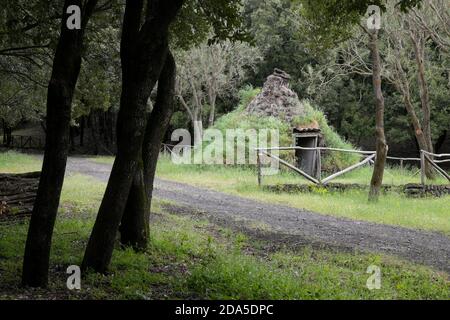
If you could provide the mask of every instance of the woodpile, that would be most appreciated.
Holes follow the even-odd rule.
[[[31,172],[33,173],[17,174],[0,174],[0,219],[30,215],[32,211],[39,183],[40,172]]]

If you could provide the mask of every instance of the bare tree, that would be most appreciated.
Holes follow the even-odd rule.
[[[179,53],[179,62],[178,75],[176,89],[176,95],[181,104],[186,110],[200,138],[202,133],[203,114],[207,105],[209,108],[209,114],[207,122],[208,127],[213,126],[216,115],[216,105],[218,97],[237,91],[238,87],[242,81],[248,69],[253,69],[260,58],[260,56],[256,48],[252,48],[249,44],[238,42],[225,41],[211,45],[204,44],[185,52]]]
[[[412,126],[420,149],[433,153],[433,147],[431,129],[431,111],[429,85],[427,77],[427,70],[431,68],[429,56],[430,49],[428,45],[430,40],[439,39],[443,45],[445,41],[445,33],[440,26],[435,11],[443,8],[440,0],[428,0],[421,9],[416,8],[408,13],[401,13],[390,6],[384,18],[384,31],[385,36],[381,44],[382,55],[381,66],[381,75],[384,80],[393,85],[401,96]],[[320,88],[328,85],[340,77],[352,74],[356,74],[368,77],[372,75],[372,65],[366,49],[367,37],[367,32],[360,32],[342,46],[335,50],[333,57],[319,72],[309,71],[313,82]],[[427,166],[426,171],[427,177],[431,179],[434,177],[432,168]],[[419,102],[415,98],[413,92],[417,85],[419,95]],[[443,49],[442,54],[448,54]],[[436,33],[431,36],[432,32]]]

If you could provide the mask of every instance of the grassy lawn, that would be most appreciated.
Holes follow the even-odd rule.
[[[136,253],[129,249],[115,249],[109,276],[89,274],[82,280],[82,290],[77,292],[67,290],[65,284],[67,277],[65,270],[70,265],[80,263],[105,185],[91,178],[75,175],[66,179],[63,190],[61,210],[56,225],[51,256],[50,278],[51,282],[48,290],[36,289],[24,289],[19,287],[23,249],[28,225],[27,221],[16,223],[0,224],[0,299],[52,298],[67,299],[176,299],[180,298],[227,299],[448,299],[450,290],[449,275],[392,258],[380,255],[342,253],[306,248],[293,251],[288,248],[281,248],[274,251],[265,251],[266,243],[254,240],[228,229],[219,227],[201,219],[175,215],[163,207],[164,203],[156,202],[152,221],[150,246],[146,253]],[[366,272],[369,265],[378,265],[382,272],[382,289],[370,291],[365,287],[369,276]]]
[[[355,219],[427,230],[439,231],[450,235],[450,197],[414,199],[408,198],[404,195],[392,192],[382,196],[379,202],[375,204],[367,202],[367,191],[355,191],[340,193],[330,193],[320,189],[313,193],[276,193],[264,190],[257,186],[255,170],[231,167],[217,166],[174,165],[168,158],[161,158],[158,167],[157,175],[161,178],[183,182],[194,185],[213,189],[257,200],[285,205],[330,215]],[[410,171],[397,169],[389,169],[384,182],[399,185],[412,182],[417,182],[419,178]],[[283,173],[276,176],[262,178],[264,185],[299,183],[307,183],[302,179],[294,174]],[[371,176],[371,168],[364,168],[356,172],[352,172],[339,180],[339,182],[367,184]],[[96,161],[111,162],[107,157]]]
[[[450,197],[415,199],[407,198],[403,194],[391,193],[382,196],[378,204],[367,203],[367,192],[357,191],[341,193],[328,193],[319,189],[314,193],[297,193],[293,194],[269,192],[258,187],[254,170],[242,168],[218,166],[175,165],[166,157],[161,157],[157,173],[158,177],[213,189],[253,199],[286,205],[330,215],[427,230],[438,231],[450,235]],[[12,152],[7,153],[0,153],[0,172],[23,172],[40,170],[40,163],[33,157]],[[419,177],[413,175],[413,171],[396,169],[387,169],[385,183],[397,185],[413,182],[418,182]],[[299,176],[284,172],[276,176],[264,177],[263,185],[306,183]],[[341,178],[338,182],[357,183],[365,184],[370,180],[371,168],[363,168],[359,171],[350,173]],[[96,162],[112,164],[113,158],[109,157],[98,157],[93,159]],[[444,183],[441,178],[437,183]]]
[[[11,152],[0,152],[0,173],[20,173],[40,171],[42,163],[36,158],[32,156],[15,152],[9,151]]]

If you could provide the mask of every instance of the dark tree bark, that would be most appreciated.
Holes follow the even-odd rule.
[[[3,140],[3,144],[6,145],[6,124],[4,119],[2,119],[2,128]]]
[[[122,219],[120,230],[121,234],[121,243],[126,246],[131,246],[136,250],[146,250],[149,239],[149,219],[150,215],[153,186],[157,162],[162,142],[169,125],[174,109],[174,94],[176,71],[175,61],[171,53],[169,53],[166,60],[165,65],[158,82],[158,91],[155,105],[148,119],[141,156],[142,160],[136,173],[133,182]]]
[[[76,130],[75,128],[71,126],[69,130],[70,142],[70,149],[72,152],[75,148],[75,140]]]
[[[66,0],[64,4],[63,17],[61,24],[61,33],[54,57],[52,73],[48,88],[47,99],[46,140],[44,159],[38,191],[29,227],[24,257],[22,279],[22,284],[26,286],[39,287],[46,287],[48,282],[49,257],[53,230],[56,218],[65,171],[69,146],[69,132],[72,100],[81,65],[81,58],[85,28],[98,0],[90,0],[83,6],[84,2],[80,0]],[[76,4],[82,8],[82,30],[69,30],[66,26],[66,20],[68,16],[66,12],[67,6]]]
[[[425,150],[431,152],[427,149],[429,148],[427,140],[425,136],[421,122],[415,111],[411,96],[411,91],[408,79],[406,77],[406,73],[403,68],[399,59],[395,65],[395,70],[398,75],[398,81],[395,82],[395,86],[402,96],[404,104],[414,130],[414,133],[419,150]],[[426,161],[425,171],[427,178],[432,179],[434,178],[433,169],[431,165]]]
[[[6,121],[3,118],[2,120],[3,138],[3,143],[6,147],[10,147],[12,142],[12,129],[11,127],[7,125]]]
[[[121,104],[118,117],[117,130],[117,153],[105,194],[103,198],[93,230],[87,246],[82,266],[83,270],[90,269],[102,273],[106,272],[110,262],[116,237],[134,177],[139,166],[139,156],[141,152],[147,122],[145,117],[148,99],[159,77],[167,56],[168,48],[169,25],[173,21],[183,2],[182,0],[152,0],[147,2],[145,21],[141,27],[144,6],[142,0],[126,1],[121,43],[122,85]]]
[[[84,141],[85,125],[85,116],[82,116],[80,119],[80,147],[83,147],[84,145]]]
[[[431,129],[431,113],[429,93],[428,85],[425,74],[425,38],[415,33],[411,32],[411,38],[414,45],[414,49],[416,62],[418,67],[418,83],[420,95],[423,117],[423,125],[424,135],[426,140],[427,146],[426,151],[433,153],[433,149]]]
[[[376,106],[376,158],[371,182],[369,196],[369,201],[377,201],[379,197],[380,191],[382,184],[388,149],[385,136],[384,127],[384,98],[382,90],[381,71],[381,63],[378,42],[378,31],[369,32],[370,36],[370,47],[372,56],[373,72],[373,83]]]

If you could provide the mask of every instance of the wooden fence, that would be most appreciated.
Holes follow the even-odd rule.
[[[445,178],[450,182],[450,175],[443,169],[438,165],[440,164],[450,162],[450,159],[442,159],[443,158],[450,158],[450,154],[436,154],[421,150],[421,156],[420,160],[421,166],[421,181],[422,185],[426,185],[426,176],[425,171],[426,163],[429,163],[441,176]],[[437,159],[441,159],[443,160],[436,160],[437,157]]]
[[[34,136],[12,135],[11,138],[9,145],[5,145],[5,147],[16,149],[44,149],[45,147],[45,137],[35,136]]]
[[[258,148],[257,151],[258,179],[258,184],[262,185],[261,157],[266,156],[274,159],[284,166],[299,174],[312,183],[319,185],[325,185],[334,179],[344,174],[352,171],[369,163],[374,160],[376,156],[376,152],[370,151],[351,150],[334,148],[318,147],[313,148],[299,147],[280,147],[278,148]],[[321,160],[323,151],[330,151],[350,153],[358,154],[364,157],[362,161],[324,178],[322,176],[322,165]],[[311,176],[302,170],[272,154],[271,151],[290,151],[293,150],[300,150],[316,152],[316,177]]]
[[[190,145],[180,145],[166,144],[162,144],[161,146],[161,150],[160,150],[163,155],[172,155],[174,147],[178,147],[185,148],[193,149],[194,147]]]
[[[376,158],[376,151],[369,151],[351,150],[334,148],[318,147],[314,148],[298,147],[280,147],[276,148],[260,148],[256,149],[257,153],[258,181],[258,185],[262,186],[262,174],[261,165],[262,167],[261,157],[264,156],[274,159],[282,165],[299,174],[309,181],[317,185],[325,185],[338,177],[350,172],[367,164],[373,164]],[[324,178],[322,176],[322,169],[321,158],[324,151],[331,151],[358,154],[364,158],[363,160],[355,164]],[[316,152],[316,176],[314,177],[308,174],[302,170],[272,154],[271,151],[291,151],[304,150],[314,152]],[[404,162],[420,162],[420,170],[415,174],[421,173],[421,181],[424,186],[426,182],[425,169],[425,163],[426,161],[430,162],[434,169],[445,178],[447,178],[450,182],[450,176],[446,171],[439,167],[440,163],[450,162],[450,159],[436,160],[433,158],[443,158],[450,157],[450,154],[434,154],[421,150],[421,158],[405,158],[388,156],[387,159],[392,160],[399,161],[401,169],[404,169]]]

